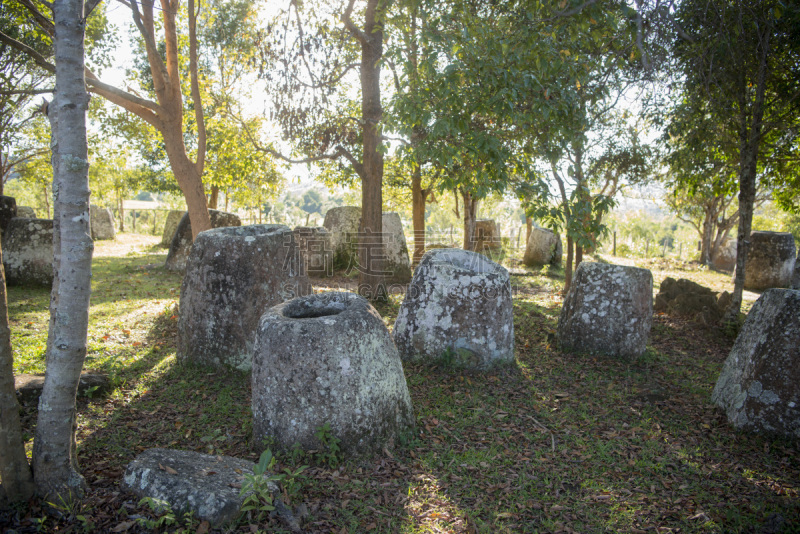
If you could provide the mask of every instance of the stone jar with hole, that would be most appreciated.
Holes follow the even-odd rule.
[[[726,412],[729,421],[737,428],[749,431],[786,436],[795,439],[800,438],[800,291],[784,289],[769,289],[762,294],[751,310],[724,365],[712,394],[712,401]]]
[[[353,293],[329,292],[300,298],[275,306],[264,314],[259,325],[253,356],[252,385],[253,441],[258,448],[266,440],[284,451],[298,444],[305,449],[321,449],[325,446],[315,434],[327,424],[343,452],[349,454],[370,454],[392,446],[399,439],[409,436],[413,428],[414,416],[402,366],[397,350],[380,315],[365,299]]]
[[[477,369],[485,369],[514,359],[514,330],[510,278],[506,269],[481,254],[459,249],[433,249],[425,254],[416,269],[397,317],[393,331],[394,339],[403,360],[444,361],[462,367]]]
[[[562,308],[557,327],[557,339],[562,349],[571,352],[599,353],[627,358],[636,358],[644,353],[651,328],[653,311],[652,275],[649,270],[631,267],[590,262],[582,262],[576,271]]]
[[[208,230],[199,234],[192,247],[181,289],[178,326],[178,359],[205,365],[229,367],[246,370],[250,368],[255,335],[261,315],[272,306],[300,295],[308,294],[311,290],[307,276],[299,271],[298,251],[290,229],[282,225],[252,225]]]

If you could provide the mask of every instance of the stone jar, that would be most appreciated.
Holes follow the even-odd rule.
[[[762,294],[751,310],[724,365],[712,394],[712,402],[724,410],[730,422],[737,428],[749,431],[787,436],[795,439],[800,438],[800,291],[784,289],[769,289]]]
[[[387,283],[405,284],[411,281],[411,267],[408,248],[404,233],[401,219],[398,213],[394,212],[383,212],[382,217],[382,228],[385,258],[384,269],[387,273],[386,279]]]
[[[514,361],[514,331],[510,279],[506,269],[481,254],[460,249],[433,249],[426,253],[417,267],[394,326],[393,335],[403,360],[419,360],[436,361],[444,358],[460,366],[477,369],[484,369],[499,363]]]
[[[653,308],[652,275],[649,270],[631,267],[590,262],[582,262],[576,271],[559,317],[557,329],[557,339],[562,349],[571,352],[599,353],[634,359],[644,353],[652,323]]]
[[[214,229],[199,233],[189,256],[181,290],[178,327],[177,359],[205,365],[231,367],[245,370],[250,368],[255,335],[261,315],[273,305],[310,292],[311,288],[307,276],[299,272],[298,252],[290,229],[282,225],[253,225]]]
[[[293,230],[294,236],[298,246],[299,255],[301,262],[301,270],[310,276],[319,277],[327,277],[333,275],[333,251],[331,245],[331,234],[325,227],[308,227],[298,226]]]
[[[562,248],[561,239],[559,235],[548,229],[536,227],[532,228],[530,236],[527,242],[525,252],[523,258],[523,262],[526,266],[539,267],[550,264],[555,265],[560,265],[562,258]]]
[[[5,269],[6,281],[9,285],[25,285],[29,284],[51,286],[53,281],[53,219],[31,219],[14,217],[10,220],[3,236],[2,246],[3,250],[3,264]]]
[[[162,235],[161,246],[170,246],[175,235],[179,224],[184,216],[188,212],[180,210],[170,210],[167,214]]]
[[[190,252],[193,243],[191,223],[187,211],[180,221],[171,242],[167,257],[165,264],[166,269],[172,271],[182,271],[186,269],[186,262]],[[237,227],[241,226],[241,220],[237,215],[216,210],[209,210],[212,229],[227,227]]]
[[[407,435],[413,428],[414,416],[400,358],[380,315],[365,299],[352,293],[330,292],[300,298],[275,306],[264,314],[259,325],[253,356],[252,385],[253,441],[258,444],[267,439],[284,451],[298,444],[306,449],[319,449],[323,447],[315,433],[327,424],[345,453],[373,453],[392,446],[399,437]]]
[[[90,205],[90,222],[91,236],[93,240],[112,240],[116,238],[116,233],[114,217],[110,209],[94,205]]]
[[[359,227],[361,218],[361,208],[354,206],[343,206],[329,209],[326,213],[323,225],[331,234],[331,246],[334,258],[334,263],[337,268],[345,268],[357,265],[357,248]]]
[[[761,231],[753,231],[750,236],[750,249],[748,253],[745,270],[745,288],[755,290],[790,287],[795,265],[795,245],[793,236],[789,233]]]

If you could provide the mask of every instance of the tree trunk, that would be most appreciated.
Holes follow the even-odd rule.
[[[416,265],[420,262],[425,251],[425,211],[427,192],[422,187],[421,168],[415,164],[412,173],[412,219],[414,235],[414,248],[412,265]]]
[[[208,208],[214,210],[218,209],[219,187],[217,186],[212,186],[211,189],[210,196],[208,202]]]
[[[700,263],[703,265],[711,265],[711,242],[713,230],[713,221],[711,213],[707,212],[704,214],[703,231],[701,238],[701,250]]]
[[[33,471],[38,492],[53,502],[71,502],[82,497],[85,490],[85,481],[78,471],[75,440],[77,388],[86,353],[93,243],[89,231],[89,212],[88,155],[85,123],[89,99],[84,80],[84,29],[83,2],[79,0],[61,0],[53,3],[55,29],[56,87],[53,101],[49,107],[49,117],[53,133],[54,204],[54,280],[51,299],[49,336],[47,346],[45,383],[40,400],[33,455]]]
[[[578,267],[583,260],[583,247],[579,246],[575,246],[575,257],[574,268],[576,271]]]
[[[33,476],[29,466],[22,438],[22,433],[19,415],[19,406],[15,392],[13,368],[13,357],[7,308],[6,287],[4,269],[0,268],[0,476],[2,480],[0,487],[0,503],[2,503],[4,492],[7,499],[12,502],[21,502],[30,498],[34,490]],[[2,251],[0,247],[0,265],[2,265]]]
[[[462,189],[463,207],[463,222],[464,226],[463,249],[473,251],[477,248],[477,241],[474,235],[478,202],[468,191]]]
[[[527,247],[527,244],[530,238],[532,231],[533,222],[531,217],[526,217],[526,236],[525,245],[523,246]]]
[[[384,249],[382,231],[382,186],[384,159],[380,127],[382,116],[380,85],[380,69],[383,50],[383,23],[378,19],[383,16],[380,0],[368,0],[365,11],[363,31],[350,19],[355,1],[350,0],[342,19],[348,31],[359,41],[361,49],[360,77],[361,89],[363,159],[360,163],[351,158],[352,163],[362,182],[362,215],[359,230],[358,248],[359,264],[359,294],[371,300],[384,300],[388,298],[385,285],[384,260]]]
[[[192,232],[193,239],[202,231],[211,229],[211,224],[207,201],[202,182],[202,172],[198,170],[197,165],[189,159],[183,139],[182,127],[181,123],[172,124],[171,120],[164,128],[162,135],[165,143],[165,147],[172,170],[186,201]],[[178,104],[182,105],[179,100]]]
[[[572,275],[573,271],[572,267],[573,257],[573,240],[568,233],[566,238],[567,250],[567,256],[565,266],[565,277],[564,294],[566,294],[571,287]]]
[[[749,95],[742,94],[739,102],[740,152],[739,189],[739,223],[737,239],[737,254],[734,278],[734,289],[731,301],[723,319],[724,322],[735,322],[741,309],[745,279],[745,268],[749,249],[754,205],[755,201],[758,155],[763,121],[767,64],[767,59],[770,53],[769,38],[771,28],[767,27],[761,36],[760,61],[756,84],[755,99],[750,108]]]
[[[121,192],[118,192],[117,195],[118,206],[119,222],[119,226],[120,232],[124,232],[124,214],[125,216],[124,207],[124,202],[123,197]]]

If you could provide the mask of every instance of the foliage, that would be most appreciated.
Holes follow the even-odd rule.
[[[193,512],[187,512],[180,517],[174,512],[168,502],[160,499],[148,497],[144,497],[139,502],[139,506],[146,505],[153,513],[157,514],[157,518],[140,517],[135,520],[139,525],[151,531],[159,531],[162,529],[169,529],[179,534],[188,534],[195,531],[192,527],[193,519]]]
[[[316,455],[317,459],[323,464],[335,469],[343,460],[342,453],[340,447],[340,440],[331,432],[330,424],[326,422],[313,433],[320,444],[321,449]]]

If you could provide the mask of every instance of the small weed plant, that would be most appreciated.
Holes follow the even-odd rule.
[[[340,446],[341,441],[333,434],[329,423],[326,423],[318,428],[315,435],[321,446],[321,450],[317,454],[317,458],[319,462],[334,469],[339,466],[343,459],[342,452]]]
[[[168,502],[163,500],[149,497],[144,497],[139,502],[139,506],[146,506],[157,516],[153,518],[140,517],[136,519],[138,524],[150,531],[159,531],[166,530],[180,534],[188,534],[193,531],[193,511],[188,511],[179,517],[172,509]]]

